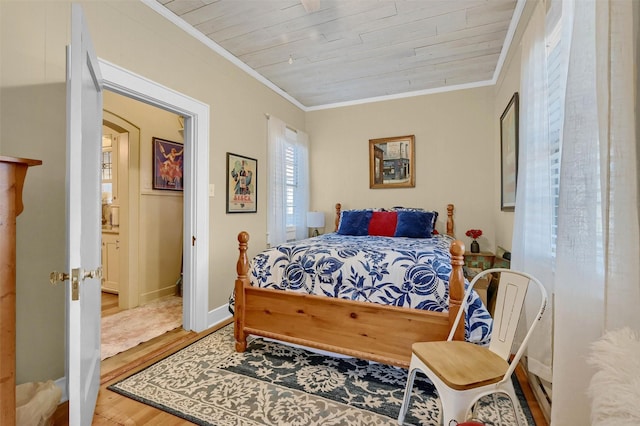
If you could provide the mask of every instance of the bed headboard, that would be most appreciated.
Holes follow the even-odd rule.
[[[447,207],[446,232],[447,235],[454,237],[454,218],[453,220],[454,204],[448,204]],[[334,232],[337,232],[339,226],[341,211],[341,203],[336,203],[335,208],[335,227]]]

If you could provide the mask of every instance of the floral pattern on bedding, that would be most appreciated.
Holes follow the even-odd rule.
[[[301,292],[332,297],[441,312],[448,310],[449,292],[448,281],[451,270],[449,247],[453,239],[444,235],[423,239],[396,237],[350,236],[331,233],[301,241],[286,243],[260,253],[253,258],[250,265],[249,278],[252,285],[267,288]],[[466,315],[466,340],[482,344],[488,343],[492,326],[491,317],[477,294],[472,291]]]

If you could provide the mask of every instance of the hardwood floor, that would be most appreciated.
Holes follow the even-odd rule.
[[[214,331],[208,330],[202,333],[189,332],[181,329],[176,329],[101,362],[101,382],[93,421],[93,425],[140,425],[151,424],[174,425],[187,425],[191,423],[165,412],[146,405],[107,390],[107,386],[118,380],[143,369],[174,352],[187,346],[194,341]],[[52,425],[68,425],[68,402],[60,405],[52,420]]]
[[[102,317],[109,316],[121,311],[120,307],[119,309],[118,295],[106,292],[102,292],[101,299],[101,313]]]
[[[540,407],[536,399],[532,390],[524,368],[521,364],[517,366],[515,372],[516,376],[520,384],[524,394],[527,402],[530,408],[533,418],[535,422],[536,426],[550,426]]]
[[[101,382],[93,421],[93,425],[138,425],[151,424],[174,425],[187,425],[192,423],[162,411],[117,394],[105,389],[112,383],[144,368],[214,331],[213,329],[200,333],[190,332],[179,328],[166,333],[126,351],[104,360],[101,364]],[[117,296],[107,293],[102,294],[102,316],[108,316],[119,312]],[[68,401],[59,406],[52,418],[52,426],[64,426],[69,424],[68,417]]]
[[[180,329],[174,330],[105,360],[101,364],[101,383],[92,425],[165,425],[169,426],[178,425],[188,425],[192,423],[170,414],[107,390],[107,386],[138,371],[187,346],[191,343],[215,331],[219,328],[231,322],[231,320],[216,328],[207,330],[201,333],[190,332]],[[534,397],[523,369],[518,366],[516,373],[525,394],[537,426],[549,426],[546,421]],[[68,426],[68,403],[63,403],[58,408],[52,419],[52,426]],[[117,303],[117,295],[112,297],[103,297],[103,315],[109,315],[118,312]]]

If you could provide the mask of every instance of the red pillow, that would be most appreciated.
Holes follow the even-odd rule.
[[[375,211],[372,215],[368,229],[368,234],[372,236],[387,236],[392,237],[395,233],[397,222],[397,211],[392,211],[388,212],[384,211]]]

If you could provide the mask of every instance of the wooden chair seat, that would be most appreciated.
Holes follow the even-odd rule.
[[[463,390],[475,388],[499,382],[503,378],[509,367],[507,362],[489,349],[475,344],[462,341],[440,341],[438,342],[421,342],[412,344],[412,352],[435,374],[452,389]]]

